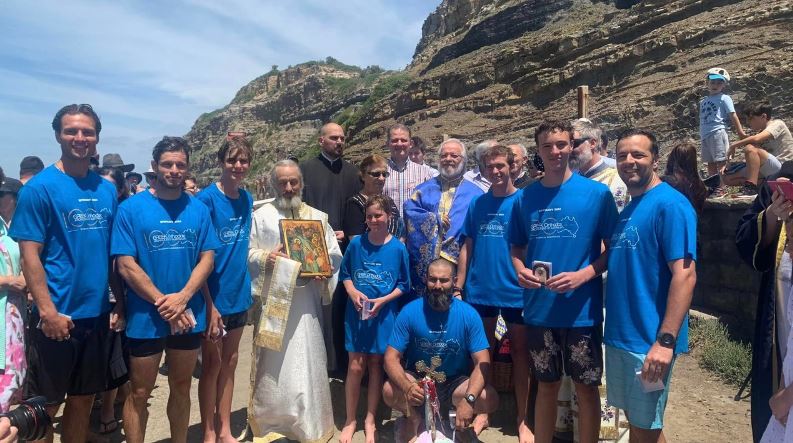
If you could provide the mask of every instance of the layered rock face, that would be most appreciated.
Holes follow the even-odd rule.
[[[317,131],[322,122],[334,119],[346,125],[349,141],[346,155],[355,161],[372,152],[382,152],[385,128],[396,122],[406,123],[432,146],[448,135],[473,143],[492,137],[504,141],[519,138],[533,144],[533,129],[544,118],[577,118],[575,87],[586,84],[590,89],[589,118],[602,125],[612,139],[625,127],[640,126],[657,132],[665,150],[686,137],[698,137],[698,101],[705,95],[704,80],[707,69],[717,66],[727,69],[733,78],[727,90],[739,107],[748,100],[770,99],[778,115],[793,125],[793,7],[788,0],[651,0],[631,6],[629,0],[592,2],[588,0],[445,0],[426,21],[412,63],[402,72],[383,72],[375,68],[362,70],[335,62],[308,64],[266,74],[242,88],[230,105],[200,117],[187,137],[200,149],[195,156],[202,181],[218,176],[213,155],[228,130],[248,132],[258,154],[254,167],[264,172],[275,159],[308,156],[315,152]]]

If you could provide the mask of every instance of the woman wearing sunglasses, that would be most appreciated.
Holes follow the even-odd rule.
[[[368,156],[361,161],[359,168],[363,187],[361,191],[347,200],[346,204],[343,229],[347,243],[356,236],[368,231],[365,221],[365,214],[364,210],[367,200],[374,195],[382,195],[386,179],[389,175],[386,159],[379,155],[374,154]],[[390,210],[391,215],[388,225],[388,232],[403,242],[405,234],[404,222],[400,216],[398,208],[392,203]]]

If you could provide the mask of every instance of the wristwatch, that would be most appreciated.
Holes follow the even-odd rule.
[[[475,403],[477,398],[474,394],[469,393],[465,395],[465,399],[472,407]]]
[[[656,340],[660,345],[667,348],[674,349],[676,344],[676,338],[671,333],[663,332],[659,332],[657,335]]]

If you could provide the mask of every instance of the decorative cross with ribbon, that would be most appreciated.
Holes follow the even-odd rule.
[[[424,374],[424,378],[428,378],[436,382],[440,383],[444,383],[446,380],[446,373],[437,370],[442,364],[442,360],[439,356],[435,356],[431,358],[431,359],[429,368],[423,360],[419,361],[415,364],[417,372]]]
[[[437,393],[436,383],[444,383],[447,378],[445,373],[437,370],[442,364],[442,360],[439,355],[431,358],[429,367],[424,361],[418,361],[415,365],[417,372],[424,374],[423,378],[419,381],[424,391],[425,405],[424,403],[425,423],[425,427],[430,430],[432,442],[436,441],[436,423],[435,419],[436,415],[440,420],[440,405]]]

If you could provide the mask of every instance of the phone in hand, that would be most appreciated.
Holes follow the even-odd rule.
[[[773,180],[769,180],[768,185],[772,191],[777,191],[784,195],[787,200],[793,201],[793,182],[789,181]]]
[[[372,317],[372,313],[371,312],[374,306],[374,302],[367,300],[362,302],[362,308],[360,312],[360,319],[363,320],[367,320],[371,318]]]

